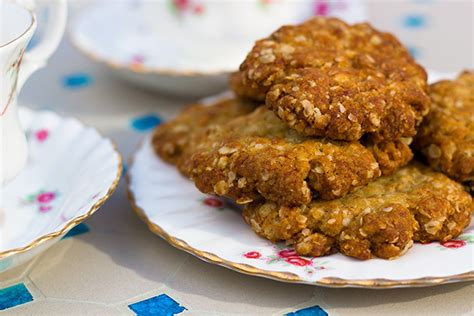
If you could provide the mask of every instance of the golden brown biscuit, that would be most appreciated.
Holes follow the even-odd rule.
[[[468,188],[474,186],[474,71],[465,71],[455,81],[444,80],[430,86],[430,94],[432,101],[432,110],[422,123],[414,143],[414,147],[422,152],[432,167],[446,174],[456,180],[465,183]]]
[[[415,135],[416,127],[429,110],[430,101],[427,92],[427,75],[423,68],[416,64],[404,46],[392,34],[379,32],[366,23],[362,24],[349,25],[340,20],[333,18],[316,17],[299,25],[283,26],[267,38],[257,42],[240,67],[240,71],[231,77],[231,86],[238,96],[264,102],[283,120],[292,128],[305,135],[326,137],[337,140],[357,140],[367,133],[375,140],[396,140],[402,137],[411,137]]]
[[[329,201],[315,199],[309,204],[295,207],[281,206],[274,202],[258,201],[245,206],[243,214],[245,220],[257,234],[274,242],[283,241],[294,244],[296,252],[301,255],[322,256],[338,251],[348,256],[360,259],[368,259],[374,256],[389,259],[403,255],[415,242],[445,241],[456,237],[469,225],[474,205],[471,196],[463,190],[462,186],[442,174],[416,163],[413,163],[396,171],[393,175],[380,178],[364,187],[340,199]]]
[[[170,121],[160,125],[154,130],[152,137],[152,144],[155,151],[161,158],[170,163],[174,164],[178,164],[183,156],[186,156],[186,151],[193,147],[194,139],[200,139],[200,133],[204,133],[206,129],[210,129],[214,126],[228,121],[239,116],[249,113],[255,108],[254,104],[240,100],[231,98],[227,98],[210,105],[198,104],[200,103],[190,105],[183,110],[178,117]]]
[[[294,205],[308,203],[315,196],[325,199],[333,199],[343,196],[357,188],[366,184],[384,174],[390,174],[397,168],[405,164],[413,157],[407,144],[402,141],[375,144],[371,142],[341,142],[304,136],[289,128],[271,111],[264,107],[260,107],[253,112],[220,125],[202,136],[193,150],[193,154],[181,164],[180,168],[183,173],[191,178],[202,192],[215,194],[228,197],[242,204],[248,203],[260,197],[280,203]]]

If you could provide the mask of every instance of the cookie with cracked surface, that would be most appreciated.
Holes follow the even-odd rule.
[[[259,107],[253,112],[217,126],[213,131],[204,135],[197,143],[190,158],[185,160],[181,167],[183,173],[191,178],[203,193],[212,193],[230,198],[241,204],[249,203],[261,197],[283,204],[296,205],[307,203],[315,196],[325,199],[336,199],[374,180],[384,174],[389,174],[399,167],[406,164],[413,157],[408,145],[402,141],[375,143],[370,141],[360,142],[343,142],[305,136],[290,128],[266,107]]]
[[[268,201],[257,201],[245,206],[243,216],[245,220],[257,234],[274,242],[283,241],[293,244],[297,253],[306,256],[324,256],[338,251],[345,255],[363,260],[375,257],[390,259],[401,256],[416,242],[445,241],[456,237],[469,225],[474,204],[471,196],[465,192],[461,185],[443,175],[417,163],[413,163],[396,171],[393,175],[380,178],[364,187],[340,199],[329,201],[314,199],[310,204],[293,207],[284,206]]]
[[[466,187],[472,189],[474,185],[474,71],[465,71],[456,79],[451,81],[446,80],[435,83],[430,86],[430,94],[432,101],[432,110],[422,123],[414,142],[414,148],[422,152],[430,165],[435,169],[444,173],[456,180],[465,183]]]
[[[365,133],[377,141],[398,139],[402,137],[413,137],[416,132],[416,127],[429,110],[430,102],[427,92],[427,76],[425,70],[415,62],[406,49],[393,35],[377,31],[367,23],[350,25],[334,18],[316,17],[298,25],[284,26],[265,39],[257,41],[253,48],[241,65],[240,70],[231,77],[231,86],[238,96],[265,102],[274,112],[292,128],[305,135],[326,137],[337,140],[359,140]]]

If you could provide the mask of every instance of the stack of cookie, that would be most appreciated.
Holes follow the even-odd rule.
[[[153,134],[153,146],[160,157],[173,164],[203,192],[226,197],[242,205],[244,219],[257,234],[274,242],[283,241],[293,245],[299,255],[322,256],[339,251],[345,255],[361,259],[376,257],[391,259],[402,255],[416,242],[444,241],[458,236],[469,223],[474,206],[471,196],[462,185],[418,162],[410,162],[413,157],[410,145],[418,130],[422,129],[414,144],[432,166],[459,181],[472,185],[474,178],[474,73],[464,73],[457,81],[434,84],[430,97],[426,71],[414,62],[407,51],[393,35],[377,31],[367,24],[348,25],[338,19],[314,18],[300,25],[282,27],[267,38],[257,42],[237,72],[231,76],[231,87],[236,95],[210,105],[196,104],[187,108],[176,119],[158,127]]]

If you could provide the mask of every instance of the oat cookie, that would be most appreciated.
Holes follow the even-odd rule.
[[[152,137],[152,144],[155,151],[162,159],[170,163],[178,165],[183,157],[187,155],[186,153],[194,146],[194,139],[201,139],[200,134],[216,125],[221,124],[239,116],[249,113],[255,108],[254,104],[233,98],[227,98],[208,105],[198,103],[190,105],[183,110],[178,117],[170,121],[160,125],[154,130]]]
[[[402,137],[411,137],[415,135],[416,127],[429,110],[430,100],[427,94],[427,76],[425,70],[414,61],[404,46],[391,34],[377,31],[367,23],[350,25],[334,18],[315,17],[299,25],[283,26],[267,38],[257,42],[240,67],[240,70],[231,77],[231,86],[237,95],[266,103],[274,112],[292,128],[303,134],[313,136],[322,136],[337,140],[359,140],[365,133],[376,140],[396,140]]]
[[[228,197],[242,204],[249,203],[261,197],[283,204],[296,205],[307,203],[316,196],[322,199],[333,199],[341,197],[359,187],[363,186],[384,174],[390,174],[413,158],[409,146],[403,141],[376,143],[370,141],[358,142],[342,142],[304,136],[291,129],[266,107],[259,107],[253,112],[220,125],[196,141],[197,145],[193,150],[193,154],[183,162],[181,169],[184,174],[188,175],[202,192],[215,194]]]
[[[464,71],[456,80],[450,81],[446,80],[435,83],[430,88],[430,94],[432,101],[432,110],[423,122],[415,139],[414,148],[422,152],[432,167],[446,174],[456,180],[465,183],[467,188],[473,188],[474,184],[474,71]]]
[[[283,241],[294,245],[296,252],[301,255],[314,256],[322,256],[339,251],[345,255],[360,259],[368,259],[375,257],[390,259],[401,256],[416,242],[445,241],[456,237],[469,225],[474,205],[471,196],[463,190],[461,185],[443,175],[417,163],[413,163],[396,171],[393,175],[380,178],[364,187],[340,199],[329,201],[314,199],[310,204],[293,207],[284,206],[268,201],[257,201],[245,206],[243,214],[245,220],[257,234],[274,242]]]

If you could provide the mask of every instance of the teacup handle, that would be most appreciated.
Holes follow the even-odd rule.
[[[42,0],[42,3],[47,3],[48,7],[48,19],[44,31],[44,35],[39,43],[33,48],[24,54],[23,60],[19,75],[17,86],[18,90],[19,90],[30,76],[37,70],[45,66],[50,56],[52,55],[59,45],[65,30],[67,17],[67,4],[66,0]],[[37,0],[14,0],[23,5],[30,10],[34,10]]]

